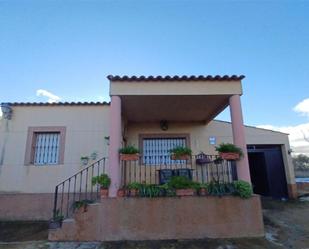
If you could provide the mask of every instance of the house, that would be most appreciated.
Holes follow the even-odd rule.
[[[238,179],[252,183],[255,193],[278,198],[296,198],[294,173],[291,161],[288,134],[243,125],[240,97],[242,93],[241,81],[245,76],[232,76],[185,76],[147,77],[109,76],[111,102],[59,103],[6,103],[3,107],[5,112],[0,125],[0,219],[48,219],[59,210],[68,218],[74,218],[65,220],[61,229],[50,232],[50,240],[91,240],[152,239],[259,236],[263,234],[263,226],[260,202],[258,194],[244,201],[235,197],[215,197],[199,198],[195,197],[147,199],[143,198],[116,198],[118,189],[132,182],[160,183],[160,176],[164,169],[178,170],[183,169],[194,181],[205,182],[220,178],[228,182]],[[108,198],[99,203],[91,204],[87,213],[73,214],[71,206],[74,200],[98,198],[98,189],[91,184],[91,177],[102,173],[108,173],[111,179]],[[233,143],[242,149],[244,156],[235,163],[224,161],[219,164],[213,164],[216,155],[215,146],[224,143]],[[169,151],[176,145],[187,146],[192,149],[194,157],[188,160],[170,160]],[[127,162],[119,160],[119,149],[125,145],[134,145],[140,149],[140,159]],[[231,114],[231,123],[213,119],[229,105]],[[209,160],[206,166],[197,164],[196,158],[206,156]],[[179,218],[185,213],[185,217]]]

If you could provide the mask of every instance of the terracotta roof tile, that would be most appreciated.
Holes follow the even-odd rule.
[[[111,103],[107,102],[59,102],[55,103],[41,102],[8,102],[4,104],[7,104],[8,104],[12,106],[76,106],[99,105],[108,105]],[[3,104],[5,103],[1,103]]]
[[[245,78],[244,74],[239,76],[235,75],[230,75],[232,76],[226,75],[222,76],[218,75],[213,76],[211,75],[201,75],[197,76],[193,75],[189,76],[184,75],[182,76],[174,75],[176,76],[168,76],[170,75],[164,76],[151,76],[153,75],[147,76],[131,76],[123,75],[125,76],[113,75],[108,75],[107,78],[111,81],[206,81],[230,81],[241,80]]]

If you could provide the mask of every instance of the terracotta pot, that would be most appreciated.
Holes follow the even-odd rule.
[[[200,196],[204,196],[208,195],[208,190],[206,188],[203,188],[199,189],[198,193]]]
[[[107,198],[108,196],[108,192],[109,194],[108,189],[102,188],[100,188],[100,189],[100,197],[103,198]]]
[[[197,192],[193,189],[176,189],[176,195],[179,196],[191,196],[195,195],[195,192]]]
[[[220,152],[219,155],[222,159],[227,160],[238,160],[240,159],[240,155],[238,153],[228,152]]]
[[[130,189],[130,197],[137,197],[139,192],[139,190],[137,189]]]
[[[124,189],[118,189],[117,193],[117,197],[125,197],[126,195],[126,190]]]
[[[177,156],[174,154],[172,154],[171,157],[172,160],[189,160],[190,159],[190,155],[181,155]]]
[[[123,161],[137,161],[139,158],[139,154],[120,154],[120,160]]]

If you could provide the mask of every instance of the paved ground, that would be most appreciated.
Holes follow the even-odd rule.
[[[131,249],[206,249],[279,249],[283,248],[300,249],[309,249],[309,200],[293,202],[288,201],[284,202],[265,199],[263,202],[263,206],[265,229],[266,234],[264,238],[227,239],[221,240],[215,239],[172,241],[155,241],[133,242],[101,243],[68,243],[46,242],[47,236],[46,224],[40,223],[33,226],[28,223],[22,223],[18,225],[13,225],[0,223],[0,241],[12,241],[10,242],[0,242],[0,249],[32,249],[36,248],[47,249],[97,249],[101,248],[108,249],[118,249],[122,248]],[[36,240],[34,241],[26,241],[28,240]],[[19,242],[11,242],[13,241],[21,241]]]

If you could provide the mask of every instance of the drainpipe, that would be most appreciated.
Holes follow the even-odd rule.
[[[2,116],[3,114],[2,119],[4,120],[5,124],[4,137],[3,144],[1,149],[0,162],[0,166],[2,166],[4,161],[5,151],[6,145],[8,140],[9,124],[9,120],[11,120],[12,116],[12,109],[10,105],[6,103],[2,103],[1,106]]]

